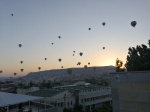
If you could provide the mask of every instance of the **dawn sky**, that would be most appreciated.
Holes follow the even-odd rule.
[[[129,47],[135,47],[136,45],[147,44],[150,37],[150,12],[150,0],[0,0],[0,66],[0,70],[4,71],[0,75],[1,76],[11,76],[15,73],[22,76],[27,74],[30,72],[34,72],[39,71],[37,67],[41,67],[41,71],[45,70],[56,69],[61,69],[61,65],[63,68],[78,67],[84,67],[84,65],[93,66],[99,66],[114,65],[117,57],[125,63]],[[135,28],[130,25],[131,21],[137,21],[137,24]],[[81,61],[81,66],[76,64]],[[104,27],[102,24],[104,21],[106,24]],[[82,51],[83,56],[78,55]],[[62,60],[60,63],[58,60],[60,57]],[[19,47],[18,44],[22,44],[22,47]],[[24,68],[23,72],[19,71]],[[58,36],[62,36],[59,40]],[[20,61],[24,61],[21,65]],[[90,62],[90,65],[87,63]],[[54,43],[53,45],[50,43]]]

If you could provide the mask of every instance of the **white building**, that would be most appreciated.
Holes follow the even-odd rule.
[[[84,107],[82,108],[86,111],[87,110],[92,110],[101,106],[105,103],[111,103],[112,98],[111,97],[111,91],[110,87],[97,85],[83,85],[82,86],[80,82],[79,84],[81,85],[71,85],[66,86],[56,87],[52,89],[45,90],[41,90],[33,92],[32,95],[35,96],[45,97],[46,101],[46,103],[53,105],[56,107],[61,107],[62,109],[62,111],[65,107],[68,108],[73,108],[76,103],[78,103]]]

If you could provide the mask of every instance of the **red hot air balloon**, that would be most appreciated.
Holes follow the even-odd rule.
[[[136,21],[132,21],[131,24],[134,28],[135,27],[137,23]]]

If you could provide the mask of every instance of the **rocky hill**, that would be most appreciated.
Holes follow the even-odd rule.
[[[95,66],[95,67],[79,68],[69,68],[71,69],[71,73],[69,75],[68,70],[69,69],[61,69],[51,70],[36,72],[32,72],[21,78],[23,80],[28,81],[32,81],[36,82],[44,80],[43,79],[47,81],[48,80],[54,81],[55,79],[55,81],[64,80],[83,80],[87,78],[93,77],[97,78],[95,77],[107,76],[109,72],[113,72],[115,71],[115,67],[113,66]]]

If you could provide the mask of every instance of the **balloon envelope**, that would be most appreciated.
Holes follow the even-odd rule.
[[[131,24],[134,28],[135,27],[137,23],[136,21],[132,21]]]
[[[20,47],[22,47],[22,44],[17,45]]]
[[[104,22],[102,24],[104,27],[106,23]]]

